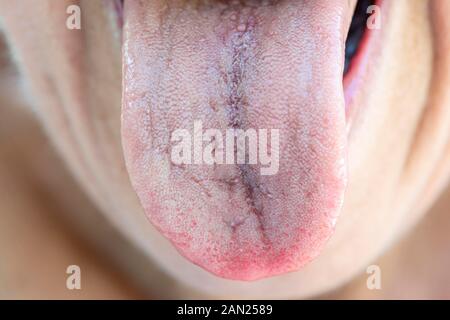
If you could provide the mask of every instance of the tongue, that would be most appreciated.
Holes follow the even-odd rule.
[[[331,235],[342,204],[345,185],[345,109],[342,85],[343,56],[346,1],[279,1],[275,4],[268,1],[156,1],[126,1],[123,51],[124,92],[123,97],[122,132],[125,158],[133,186],[149,219],[173,244],[183,256],[205,269],[219,276],[232,279],[251,280],[297,270],[318,255],[325,242]],[[240,128],[249,135],[249,145],[236,144],[226,152],[226,133]],[[218,135],[202,136],[209,129],[218,129],[222,134],[222,142]],[[174,161],[174,154],[184,158],[184,162]],[[251,152],[257,146],[256,162]],[[244,149],[245,162],[238,154]],[[186,148],[174,153],[182,145]]]

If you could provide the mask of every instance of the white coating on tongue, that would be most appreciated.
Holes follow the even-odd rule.
[[[125,9],[124,46],[124,85],[122,130],[125,158],[132,183],[150,220],[177,248],[184,256],[205,269],[225,278],[250,280],[296,270],[316,256],[331,234],[342,203],[345,181],[345,112],[342,89],[343,36],[342,15],[344,1],[281,2],[272,6],[249,6],[183,1],[154,1],[142,3],[129,1]],[[279,129],[279,169],[275,175],[261,175],[261,165],[208,165],[204,164],[178,165],[171,160],[171,135],[177,129],[193,130],[195,121],[201,121],[204,129],[220,129],[225,135],[226,129]]]

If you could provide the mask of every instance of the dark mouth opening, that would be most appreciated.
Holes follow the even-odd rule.
[[[368,7],[375,4],[375,0],[358,0],[352,19],[345,45],[345,55],[344,76],[347,74],[351,67],[353,58],[355,57],[361,47],[362,40],[367,30],[367,26],[366,25],[369,14],[367,11]]]

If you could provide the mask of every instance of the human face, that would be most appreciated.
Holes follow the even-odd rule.
[[[240,1],[124,1],[124,10],[114,1],[24,1],[0,1],[1,21],[14,58],[31,93],[37,115],[78,180],[101,208],[107,218],[156,265],[177,281],[206,295],[249,297],[295,297],[308,296],[336,287],[366,266],[417,220],[442,188],[448,174],[448,142],[450,121],[448,80],[450,73],[448,23],[445,13],[450,13],[450,3],[444,0],[381,1],[381,28],[368,31],[347,73],[343,77],[345,42],[356,1]],[[279,130],[279,167],[275,175],[259,175],[262,163],[210,165],[204,163],[175,165],[171,158],[171,133],[178,129],[191,130],[199,119],[205,129]],[[81,8],[81,30],[66,28],[67,7],[74,4]]]

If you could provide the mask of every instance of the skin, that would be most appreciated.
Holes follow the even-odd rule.
[[[25,87],[27,99],[23,104],[29,105],[79,186],[97,207],[104,220],[118,230],[104,240],[79,221],[99,218],[96,210],[87,210],[87,201],[81,201],[77,210],[70,209],[70,199],[78,193],[72,185],[62,202],[69,209],[63,210],[70,217],[68,225],[90,235],[91,242],[96,243],[103,253],[121,260],[124,273],[146,291],[160,297],[304,298],[326,293],[351,280],[396,243],[421,220],[447,184],[450,171],[450,107],[450,89],[450,35],[444,31],[450,29],[450,22],[446,17],[450,12],[450,2],[443,0],[388,1],[380,36],[376,38],[369,65],[362,77],[363,81],[352,101],[352,124],[348,134],[348,181],[343,208],[334,234],[318,257],[299,271],[253,282],[239,282],[219,278],[195,266],[185,259],[148,222],[130,182],[123,155],[121,141],[121,53],[116,24],[100,1],[79,1],[83,14],[83,28],[80,32],[65,29],[66,7],[75,1],[41,1],[38,7],[26,1],[1,1],[0,3],[1,23],[9,50]],[[380,265],[387,268],[395,288],[408,288],[406,277],[399,277],[402,262],[414,275],[411,250],[421,244],[429,249],[417,249],[420,259],[433,260],[429,250],[450,242],[444,235],[441,242],[434,240],[437,234],[447,234],[438,223],[427,222],[433,230],[423,231],[393,249],[396,254],[381,260]],[[344,289],[335,297],[367,297],[361,288],[362,279]],[[439,220],[448,212],[448,206],[442,204],[440,211],[433,216]],[[121,288],[118,280],[117,293],[132,297],[134,291]],[[448,297],[449,293],[442,289],[430,290],[430,296],[439,292],[441,297]],[[77,260],[76,249],[61,245]],[[15,156],[28,165],[24,152]],[[48,172],[50,165],[39,165],[40,172]],[[23,94],[9,89],[5,97]],[[15,97],[9,97],[4,105],[14,105]],[[123,243],[134,250],[124,250],[116,243]],[[63,244],[61,234],[52,243]],[[397,297],[393,288],[385,297]],[[42,232],[46,227],[36,227],[35,233]],[[105,290],[104,284],[98,283],[99,290]],[[439,275],[441,279],[447,276],[441,271]],[[430,262],[428,270],[435,270]],[[12,176],[11,180],[24,178]]]

